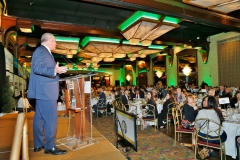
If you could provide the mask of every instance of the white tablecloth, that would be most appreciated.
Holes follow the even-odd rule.
[[[57,107],[58,111],[65,110],[66,110],[66,108],[64,104],[60,104],[62,105],[57,105]]]
[[[235,159],[237,155],[237,150],[236,146],[235,137],[240,135],[240,122],[232,122],[226,121],[224,122],[223,123],[223,128],[227,135],[227,139],[225,143],[226,151],[226,155],[228,155]]]
[[[91,98],[91,106],[95,105],[96,103],[97,105],[98,99],[97,98],[93,98],[92,100]],[[112,99],[109,98],[106,99],[106,104],[109,102],[111,102],[115,99],[111,98]]]
[[[129,112],[131,112],[135,109],[134,108],[135,105],[137,108],[137,113],[139,118],[143,117],[142,116],[141,107],[143,104],[138,103],[136,104],[137,103],[133,104],[134,106],[131,106]],[[159,103],[157,103],[157,108],[158,114],[160,114],[163,108],[163,104]]]

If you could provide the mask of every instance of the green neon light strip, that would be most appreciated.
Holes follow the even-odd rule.
[[[82,41],[81,44],[82,47],[84,47],[91,41],[101,42],[116,43],[120,43],[120,39],[113,38],[109,38],[95,37],[86,36]]]
[[[161,15],[151,13],[140,11],[138,11],[135,13],[121,24],[120,24],[118,28],[122,31],[129,27],[131,25],[135,22],[141,18],[147,18],[153,20],[159,20],[161,16]]]
[[[151,45],[147,48],[152,49],[162,49],[166,48],[166,46],[156,45]]]
[[[128,40],[124,40],[123,39],[122,44],[126,44],[131,45]],[[142,43],[140,42],[136,45],[142,46]],[[135,46],[135,45],[134,44],[134,46]]]
[[[164,22],[173,23],[174,24],[178,24],[180,21],[180,19],[172,17],[166,16],[163,21]]]
[[[80,38],[69,37],[55,36],[56,41],[61,42],[72,42],[79,43],[80,39]]]

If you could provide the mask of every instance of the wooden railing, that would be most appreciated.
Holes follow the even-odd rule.
[[[22,160],[29,160],[28,142],[28,133],[27,120],[26,113],[19,113],[17,119],[14,135],[12,147],[11,149],[10,160],[19,160],[20,155],[21,145],[22,143]]]

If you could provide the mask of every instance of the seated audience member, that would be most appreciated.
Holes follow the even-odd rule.
[[[181,92],[182,94],[181,89],[179,86],[176,90],[175,100],[179,105],[182,101],[182,95]]]
[[[139,92],[140,96],[140,98],[144,98],[145,96],[145,89],[144,88],[140,88]]]
[[[119,102],[120,100],[121,102],[121,98],[120,93],[117,89],[114,94],[114,100]],[[114,102],[112,101],[108,103],[107,104],[107,112],[109,116],[111,113],[111,108],[113,108],[112,102]]]
[[[107,86],[104,92],[105,96],[107,97],[111,96],[110,88],[108,87]]]
[[[160,114],[158,114],[158,125],[160,129],[164,128],[164,125],[166,122],[164,124],[163,119],[167,116],[168,110],[168,105],[174,102],[175,102],[174,97],[172,93],[173,92],[168,92],[165,98],[166,98],[166,100],[163,105],[163,108]],[[174,105],[170,106],[170,109],[172,106]]]
[[[144,118],[153,118],[154,116],[153,117],[153,112],[149,111],[152,110],[153,110],[153,106],[155,106],[154,113],[155,113],[155,117],[157,118],[157,114],[158,114],[157,110],[156,103],[152,98],[152,94],[151,92],[147,92],[147,104],[144,106],[142,106],[142,109],[146,109],[146,111],[148,111],[147,117],[146,115]],[[145,129],[147,127],[147,123],[144,121],[143,117],[141,117],[142,129]],[[152,106],[149,105],[154,105]],[[147,107],[149,108],[146,108]]]
[[[182,127],[186,128],[187,129],[193,129],[194,126],[193,123],[194,122],[196,117],[198,113],[198,108],[195,104],[195,97],[191,94],[187,96],[187,102],[188,103],[184,104],[183,109],[183,114]]]
[[[128,103],[129,99],[129,96],[128,98],[129,92],[130,91],[126,90],[124,91],[124,95],[122,95],[121,99],[123,104],[124,104],[127,110],[129,109],[129,101]]]
[[[17,105],[17,109],[16,110],[20,112],[24,111],[23,110],[23,109],[27,109],[27,111],[32,111],[33,110],[32,107],[29,102],[27,98],[26,97],[26,93],[24,92],[22,97],[22,92],[20,92],[20,96],[21,96],[18,101]]]
[[[99,95],[99,99],[97,103],[98,104],[93,105],[93,108],[96,114],[98,114],[98,117],[101,117],[102,115],[102,113],[100,112],[97,113],[97,108],[106,107],[106,97],[104,93],[102,88],[100,87],[99,86],[98,90],[100,94]]]
[[[156,89],[154,89],[156,88],[152,89],[152,97],[154,100],[155,102],[158,98],[158,94]]]
[[[96,98],[98,96],[96,91],[94,87],[91,87],[91,93],[93,98]]]
[[[215,96],[215,90],[214,89],[210,89],[208,92],[208,95],[211,96]]]
[[[183,102],[180,102],[184,104],[187,103],[188,92],[184,91],[181,93],[182,101]]]
[[[222,126],[222,123],[224,120],[222,113],[220,109],[218,109],[218,104],[215,97],[211,96],[207,95],[209,96],[204,97],[202,103],[202,110],[199,111],[197,116],[196,119],[206,118],[214,121],[219,123]],[[207,133],[209,133],[208,137],[214,138],[218,138],[218,134],[215,132],[209,132],[209,130],[213,130],[212,131],[219,129],[219,125],[215,124],[217,123],[209,122],[209,128],[206,127],[206,124],[207,125],[205,120],[201,120],[197,121],[195,125],[196,125],[202,129],[199,131],[199,135],[203,137],[207,137]],[[222,142],[222,143],[226,141],[227,137],[227,135],[225,131],[223,130],[223,126],[222,128],[221,126],[220,134],[220,138]],[[219,140],[208,140],[209,143],[215,143],[219,144],[220,143]],[[211,149],[210,148],[211,154],[211,155],[215,157],[216,156],[215,152]],[[206,141],[206,139],[201,139],[204,141]]]
[[[139,90],[135,90],[135,94],[134,93],[132,99],[139,99],[143,97],[140,97],[140,93],[139,93]],[[144,97],[143,98],[144,98]]]
[[[185,82],[185,86],[184,84],[183,89],[184,89],[188,92],[191,92],[191,89],[188,83],[189,82]]]
[[[232,97],[232,89],[230,88],[226,88],[225,91],[226,94],[222,97],[228,97],[229,99],[229,101]]]
[[[221,85],[219,88],[218,98],[219,96],[220,98],[224,96],[226,93],[224,88],[225,87]]]
[[[236,95],[232,98],[231,98],[230,102],[231,108],[233,108],[240,109],[240,92],[238,91],[234,94]]]

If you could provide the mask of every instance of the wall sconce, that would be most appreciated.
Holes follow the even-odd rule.
[[[182,71],[183,71],[184,75],[189,76],[192,70],[188,65],[185,65],[185,66]]]
[[[161,78],[161,77],[163,74],[164,73],[160,70],[159,69],[156,73],[157,77],[160,78]]]
[[[131,77],[129,74],[126,76],[127,81],[130,81]]]
[[[208,52],[205,50],[199,50],[199,52],[202,56],[203,63],[206,64],[208,60]]]
[[[18,24],[18,26],[21,32],[28,33],[32,33],[34,30],[34,25],[30,24]]]
[[[66,55],[67,58],[73,58],[73,55],[71,54]]]

